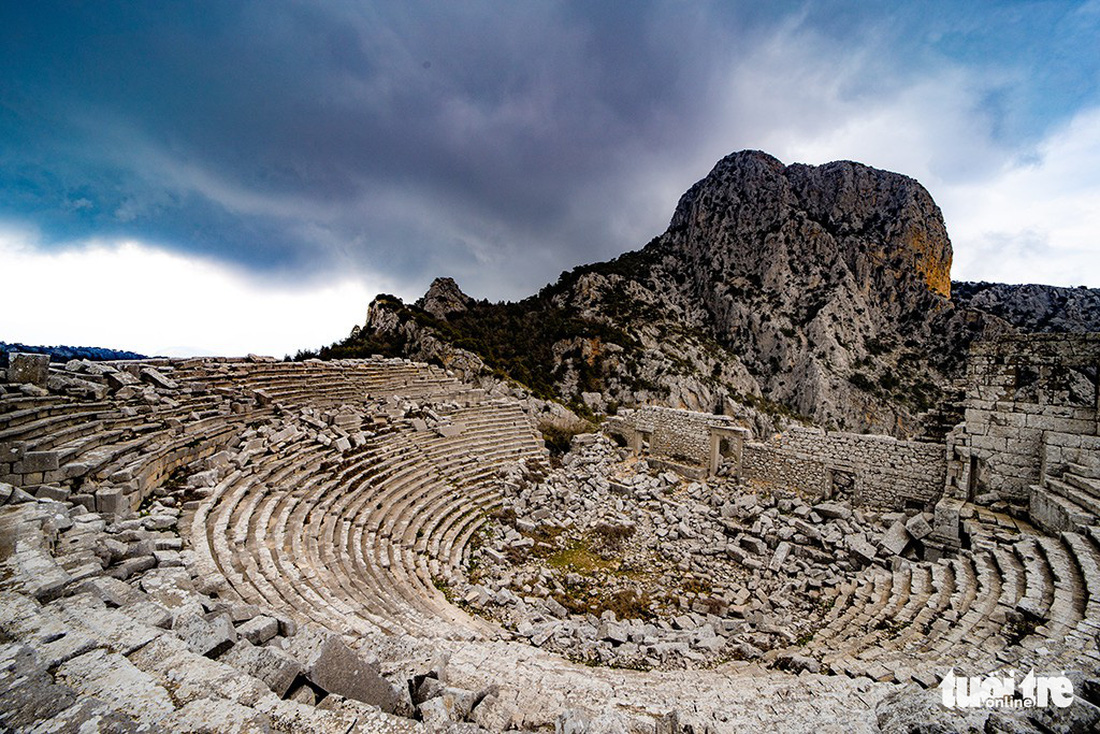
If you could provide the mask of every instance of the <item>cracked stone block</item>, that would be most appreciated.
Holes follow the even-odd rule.
[[[100,699],[142,724],[153,727],[175,709],[167,691],[157,683],[153,677],[139,669],[124,656],[99,649],[75,658],[60,666],[56,674],[57,680],[69,686],[82,695]]]
[[[237,641],[237,635],[228,615],[220,614],[208,619],[192,611],[188,611],[176,618],[173,629],[193,652],[212,658],[216,658],[230,648]]]
[[[20,353],[9,353],[8,381],[12,383],[32,384],[41,387],[45,387],[48,379],[49,361],[49,356],[44,354]]]
[[[315,625],[308,625],[284,643],[286,650],[301,663],[307,678],[313,683],[326,691],[377,706],[387,713],[405,713],[412,705],[380,673],[377,664],[372,664],[362,658],[343,642],[338,635]]]
[[[274,637],[278,634],[279,626],[278,620],[268,616],[261,615],[252,618],[237,628],[238,635],[255,645],[260,645]]]
[[[303,670],[297,660],[285,651],[275,647],[258,647],[246,641],[241,641],[220,657],[219,661],[235,668],[264,682],[277,696],[284,697],[296,678]]]

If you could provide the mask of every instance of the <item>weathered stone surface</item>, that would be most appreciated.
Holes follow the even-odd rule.
[[[13,353],[8,354],[9,364],[7,378],[9,382],[31,384],[40,387],[45,387],[47,383],[49,363],[49,356],[44,354],[24,353]]]
[[[922,514],[915,515],[906,522],[906,529],[913,538],[920,540],[932,533],[932,527],[927,521]]]
[[[271,617],[261,615],[252,618],[237,628],[238,635],[255,645],[260,645],[274,637],[278,634],[279,624],[277,620]]]
[[[218,734],[224,732],[232,732],[236,734],[265,734],[271,731],[270,720],[266,715],[235,702],[212,699],[199,699],[190,702],[166,717],[161,724],[166,731],[199,734]]]
[[[224,614],[217,614],[208,618],[194,612],[186,612],[175,619],[173,629],[195,653],[215,658],[230,648],[237,641],[237,634],[228,616]]]
[[[174,708],[170,695],[147,674],[141,671],[122,655],[95,650],[71,660],[61,666],[57,672],[57,679],[81,694],[100,699],[139,723],[149,726],[157,726]]]
[[[281,697],[285,696],[291,685],[302,670],[300,663],[288,653],[279,648],[270,646],[257,647],[246,641],[238,642],[218,660],[266,683],[274,693]]]
[[[879,544],[886,553],[890,555],[900,555],[908,544],[910,539],[905,523],[898,521],[891,525],[879,540]]]
[[[165,376],[158,370],[152,367],[143,367],[140,371],[140,376],[142,380],[159,388],[167,390],[175,390],[179,387],[175,381]]]
[[[301,664],[305,674],[311,681],[326,691],[377,706],[387,713],[407,713],[409,704],[393,685],[381,677],[377,666],[363,659],[347,646],[339,636],[315,625],[307,625],[285,643],[286,650]]]

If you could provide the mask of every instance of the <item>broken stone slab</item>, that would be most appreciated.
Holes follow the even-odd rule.
[[[602,621],[597,633],[597,639],[609,641],[615,644],[623,644],[629,640],[630,633],[630,629],[624,624],[608,620]]]
[[[108,395],[108,388],[103,384],[65,374],[51,373],[47,380],[47,387],[54,392],[63,392],[102,401]]]
[[[514,727],[521,716],[517,707],[508,702],[503,700],[501,696],[494,692],[485,696],[474,708],[470,717],[473,722],[487,731],[505,731]]]
[[[106,576],[88,579],[76,589],[77,593],[89,592],[113,607],[120,607],[141,600],[145,594],[121,580]]]
[[[189,702],[170,714],[160,723],[164,731],[181,732],[260,732],[269,730],[269,720],[267,716],[235,701],[207,698],[201,698]]]
[[[746,550],[755,555],[764,555],[768,553],[768,547],[766,543],[759,538],[749,535],[743,535],[738,541],[739,545]]]
[[[219,661],[235,668],[264,682],[277,696],[284,697],[294,681],[302,671],[300,663],[286,651],[272,646],[256,646],[245,639],[235,645],[220,657]]]
[[[209,619],[192,610],[179,614],[173,625],[173,629],[193,652],[215,659],[234,645],[237,640],[237,634],[227,614],[218,614]]]
[[[933,532],[933,528],[927,521],[922,513],[918,513],[911,518],[906,523],[906,529],[914,539],[921,540]]]
[[[238,635],[255,645],[260,645],[274,637],[278,634],[279,625],[278,620],[268,616],[260,615],[253,618],[247,621],[237,628]]]
[[[120,371],[105,373],[104,377],[109,387],[113,390],[118,390],[138,384],[140,381],[128,372]]]
[[[845,540],[845,544],[855,560],[865,563],[869,563],[873,562],[877,555],[876,549],[861,536],[857,535],[850,535]]]
[[[776,656],[775,666],[780,669],[796,673],[803,671],[816,674],[821,672],[821,664],[817,659],[794,652],[787,651],[781,652]]]
[[[142,671],[122,655],[98,649],[72,659],[59,667],[56,674],[57,680],[72,688],[82,695],[99,699],[124,712],[135,721],[148,727],[154,727],[175,709],[172,700],[167,691],[157,683],[153,677]]]
[[[377,706],[386,712],[404,715],[411,712],[411,702],[380,674],[378,664],[366,661],[348,646],[339,635],[314,624],[305,626],[284,643],[284,649],[299,661],[307,678],[313,683],[326,691]]]
[[[124,560],[117,566],[111,569],[108,574],[117,579],[126,580],[139,573],[156,567],[156,558],[151,554],[148,555],[135,557]]]
[[[162,374],[161,372],[152,367],[145,367],[140,370],[140,376],[143,381],[161,389],[168,390],[178,390],[178,383]]]
[[[387,714],[376,707],[335,694],[330,694],[316,705],[316,711],[323,714],[331,713],[355,716],[355,727],[350,731],[374,734],[426,734],[427,730],[423,723],[408,718]],[[460,723],[447,730],[447,734],[485,734],[475,728],[467,729],[471,724]]]
[[[821,517],[829,519],[849,519],[852,515],[852,510],[844,505],[834,502],[823,502],[813,506],[813,510],[818,513]]]
[[[13,383],[29,384],[44,388],[47,383],[49,371],[49,355],[29,353],[9,353],[8,382]]]
[[[769,564],[768,569],[773,572],[777,572],[782,569],[791,550],[791,544],[786,541],[782,541],[778,545],[774,554]]]
[[[909,542],[909,535],[905,524],[899,520],[892,524],[884,533],[879,542],[880,547],[889,555],[901,555],[905,548]]]

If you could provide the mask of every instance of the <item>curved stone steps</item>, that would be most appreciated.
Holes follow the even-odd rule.
[[[320,515],[317,525],[319,534],[317,547],[310,546],[310,551],[318,554],[317,560],[334,581],[337,587],[351,603],[360,605],[369,610],[378,600],[386,598],[384,580],[370,569],[364,574],[357,573],[354,562],[354,546],[350,543],[352,521],[342,516],[343,512],[327,503],[323,508],[315,504],[315,509]],[[387,606],[389,617],[405,616],[419,628],[424,622],[419,615],[410,615],[406,604],[393,603]],[[334,500],[342,500],[350,495],[336,487]]]
[[[856,585],[853,591],[840,598],[832,611],[837,613],[826,627],[819,633],[820,639],[829,641],[831,646],[835,648],[835,640],[844,637],[866,606],[870,603],[876,589],[879,589],[881,569],[875,569],[874,575],[870,577],[865,575]]]
[[[927,609],[934,593],[938,590],[934,585],[933,564],[921,563],[912,565],[910,572],[910,593],[908,602],[896,619],[902,626],[901,632],[890,641],[894,649],[903,650],[910,646],[914,640],[924,636],[921,623],[922,615],[927,615]]]
[[[348,612],[362,615],[372,623],[385,629],[390,627],[386,619],[400,616],[405,608],[399,604],[385,604],[388,598],[385,588],[377,583],[373,587],[374,595],[364,595],[353,579],[349,581],[339,577],[340,568],[330,567],[332,550],[326,547],[318,535],[328,516],[324,509],[318,506],[317,499],[329,493],[329,488],[308,487],[299,490],[298,501],[289,514],[286,524],[290,537],[290,555],[294,558],[296,567],[304,566],[306,570],[303,575],[307,583],[322,593],[339,592],[340,605]],[[368,581],[367,577],[359,581]]]
[[[1049,665],[1052,656],[1057,657],[1063,653],[1067,636],[1082,618],[1084,610],[1083,586],[1077,568],[1071,561],[1065,548],[1058,539],[1047,536],[1036,536],[1037,544],[1045,560],[1044,566],[1051,578],[1051,599],[1046,616],[1048,621],[1036,628],[1035,633],[1022,640],[1020,646],[1029,651],[1022,657],[1026,664],[1033,661],[1036,666]]]
[[[1092,659],[1094,664],[1100,663],[1097,636],[1100,631],[1100,550],[1086,535],[1066,532],[1060,535],[1076,565],[1082,584],[1082,600],[1084,605],[1080,620],[1066,636],[1066,647],[1077,651],[1080,656],[1086,656]]]
[[[1024,592],[1021,597],[1020,603],[1027,603],[1042,616],[1048,613],[1053,597],[1053,581],[1045,564],[1045,559],[1034,536],[1028,536],[1018,541],[1013,548],[1025,572]]]
[[[911,583],[912,577],[910,569],[903,569],[889,578],[889,597],[887,603],[880,605],[876,603],[877,611],[859,629],[853,628],[849,636],[845,639],[834,638],[834,642],[845,647],[852,654],[861,654],[888,635],[884,627],[889,623],[899,619],[911,599]]]
[[[423,612],[437,614],[441,611],[437,605],[425,600],[422,594],[406,594],[406,585],[394,583],[393,575],[401,570],[394,565],[392,557],[387,556],[388,563],[372,562],[370,555],[366,555],[357,565],[359,571],[366,571],[368,579],[373,577],[377,582],[373,586],[379,598],[390,600],[388,614],[392,617],[408,617],[419,629],[429,621],[423,616]],[[317,547],[310,543],[307,552],[320,556],[320,565],[333,564],[340,566],[346,580],[335,582],[354,598],[358,594],[349,591],[354,587],[355,577],[341,561],[328,552],[316,548],[330,548],[341,545],[336,543],[338,526],[341,537],[345,537],[344,530],[345,526],[354,522],[342,516],[347,512],[343,505],[352,495],[338,490],[322,504],[315,501],[311,509],[320,519],[315,529],[306,528],[305,532],[311,537],[319,535],[321,542]],[[368,492],[359,498],[358,507],[367,507],[376,512],[371,506],[376,496]],[[396,597],[389,593],[391,589],[398,592]],[[384,538],[381,544],[390,545]],[[377,569],[382,569],[385,573],[378,573]],[[383,503],[384,510],[389,506]],[[410,615],[410,610],[417,612]]]
[[[115,416],[121,417],[116,404],[109,402],[100,402],[90,403],[79,401],[56,403],[57,397],[51,396],[49,405],[3,414],[0,432],[0,442],[21,441],[32,441],[37,438],[49,437],[59,430],[75,425],[80,425]]]

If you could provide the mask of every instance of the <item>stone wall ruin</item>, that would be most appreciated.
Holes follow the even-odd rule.
[[[886,436],[856,434],[795,427],[764,442],[751,442],[748,430],[738,427],[731,417],[649,406],[611,421],[607,431],[624,438],[636,453],[657,458],[685,461],[715,471],[724,460],[732,464],[731,473],[752,486],[766,490],[794,490],[806,497],[821,498],[845,497],[856,503],[882,508],[904,508],[908,503],[920,507],[936,503],[943,491],[946,471],[945,451],[941,444],[900,440]]]
[[[965,500],[1001,498],[1019,503],[1028,500],[1028,488],[1042,481],[1044,474],[1056,474],[1083,449],[1095,451],[1098,432],[1098,372],[1100,368],[1100,334],[1038,334],[1013,336],[973,346],[968,364],[965,422],[948,440],[952,463],[949,489],[952,495]]]
[[[934,504],[942,494],[946,469],[945,453],[942,445],[928,442],[899,440],[888,436],[858,434],[794,427],[763,443],[751,443],[746,446],[742,476],[747,483],[764,488],[791,488],[806,496],[827,499],[846,497],[856,504],[882,508],[902,509],[909,505],[920,507]]]

